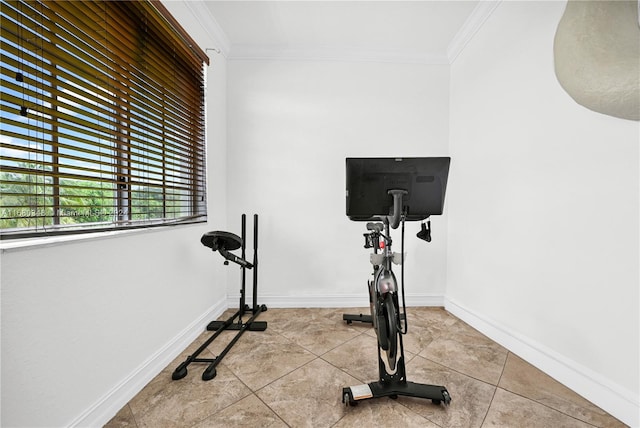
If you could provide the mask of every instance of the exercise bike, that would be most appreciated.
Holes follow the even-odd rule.
[[[401,165],[395,165],[403,159],[352,159],[352,165],[347,161],[347,214],[352,220],[359,221],[373,219],[378,221],[367,222],[364,247],[373,249],[370,259],[373,266],[373,279],[368,281],[370,315],[344,315],[343,319],[349,324],[355,321],[372,323],[376,334],[378,358],[379,380],[371,383],[343,388],[341,401],[348,406],[356,406],[360,401],[373,398],[406,396],[429,399],[436,405],[450,405],[451,397],[445,386],[421,384],[407,381],[403,337],[408,331],[404,286],[404,221],[423,220],[422,230],[416,235],[427,242],[431,241],[430,221],[425,225],[424,220],[429,219],[430,212],[439,213],[436,206],[421,206],[416,196],[411,202],[408,189],[418,190],[419,186],[410,183],[428,182],[432,183],[436,181],[433,175],[424,176],[420,174],[421,168],[434,169],[434,163],[440,167],[445,164],[445,179],[440,178],[439,187],[445,186],[449,158],[419,158]],[[369,193],[379,194],[380,188],[387,189],[380,203],[388,205],[389,195],[392,200],[391,207],[386,208],[387,215],[377,215],[382,209],[368,201],[349,201],[349,197],[354,194],[364,200]],[[392,252],[391,229],[396,229],[402,224],[401,253]],[[401,265],[401,288],[393,271],[393,264]],[[424,191],[436,186],[422,186]],[[369,174],[363,174],[362,170],[367,170]],[[400,300],[402,300],[402,313],[400,309]],[[361,205],[365,211],[358,211]],[[409,204],[413,203],[413,213]],[[375,171],[382,167],[384,171]],[[402,173],[403,179],[397,179]],[[419,214],[415,207],[420,207]]]

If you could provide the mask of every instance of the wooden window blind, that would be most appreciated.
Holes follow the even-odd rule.
[[[0,237],[6,238],[165,225],[206,220],[205,120],[205,65],[208,59],[159,1],[9,1],[1,0],[0,143]]]

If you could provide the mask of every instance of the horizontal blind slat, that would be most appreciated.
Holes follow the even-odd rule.
[[[190,38],[181,33],[162,5],[140,2],[83,1],[79,2],[35,1],[2,1],[2,67],[1,122],[4,138],[0,144],[0,188],[4,191],[0,205],[26,209],[27,216],[2,217],[0,224],[3,238],[17,231],[28,235],[87,227],[139,227],[141,221],[155,225],[170,221],[191,221],[206,217],[204,151],[204,77],[202,63],[209,60],[189,44]]]

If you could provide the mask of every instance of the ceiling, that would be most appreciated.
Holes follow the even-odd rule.
[[[225,53],[230,58],[268,58],[305,57],[319,59],[367,59],[411,60],[415,62],[449,62],[448,50],[451,44],[479,4],[479,1],[206,1],[206,6],[226,37]]]

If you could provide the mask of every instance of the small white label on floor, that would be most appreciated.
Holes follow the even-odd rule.
[[[374,397],[373,396],[372,392],[368,384],[364,384],[362,385],[352,386],[350,387],[353,397],[354,400],[360,400],[370,398]]]

